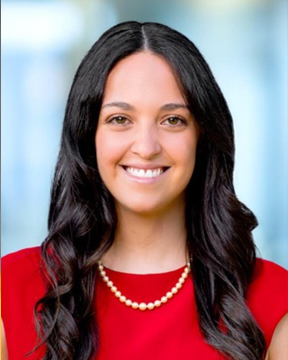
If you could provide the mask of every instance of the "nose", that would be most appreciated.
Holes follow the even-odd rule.
[[[161,152],[161,147],[159,142],[159,138],[157,129],[153,126],[141,126],[141,128],[138,128],[134,135],[135,137],[133,143],[131,147],[131,152],[138,155],[143,159],[150,159]]]

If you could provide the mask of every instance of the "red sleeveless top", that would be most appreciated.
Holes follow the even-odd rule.
[[[187,278],[183,286],[175,296],[165,304],[154,310],[139,311],[131,309],[118,300],[99,276],[96,282],[96,316],[99,332],[99,351],[96,360],[134,360],[161,359],[170,360],[181,359],[222,360],[226,358],[205,342],[198,325],[192,277]],[[5,328],[9,360],[39,360],[44,353],[44,347],[27,357],[23,356],[34,347],[37,338],[34,325],[33,310],[35,302],[44,295],[45,289],[40,267],[40,247],[21,250],[12,254],[7,255],[2,258],[2,317]],[[277,324],[288,310],[288,272],[273,262],[257,259],[253,280],[249,287],[247,297],[247,303],[253,315],[264,333],[268,348],[274,330]],[[160,298],[176,284],[183,271],[183,267],[176,270],[159,274],[129,274],[105,269],[108,276],[125,296],[137,302],[150,302]]]

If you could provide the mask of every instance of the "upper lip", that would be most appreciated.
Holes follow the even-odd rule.
[[[151,165],[147,164],[122,164],[121,166],[125,167],[129,167],[137,169],[142,169],[146,170],[150,169],[152,170],[159,169],[166,169],[169,167],[167,166],[159,165],[155,164]]]

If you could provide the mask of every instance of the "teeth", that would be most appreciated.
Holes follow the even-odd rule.
[[[126,170],[128,172],[134,176],[142,178],[152,178],[158,176],[164,172],[164,170],[159,168],[159,169],[152,170],[150,169],[145,171],[144,169],[137,169],[129,167],[127,167]]]

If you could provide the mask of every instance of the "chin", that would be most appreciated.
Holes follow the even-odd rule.
[[[155,207],[144,206],[138,205],[140,206],[136,206],[130,207],[124,206],[125,210],[136,215],[144,215],[142,216],[152,215],[158,212],[159,212],[160,209]]]
[[[133,213],[136,215],[141,215],[145,216],[154,215],[161,212],[165,212],[165,211],[169,206],[168,204],[151,202],[149,203],[146,198],[146,201],[142,201],[137,203],[136,202],[132,203],[119,203],[118,201],[118,206],[119,206],[123,209],[128,212]]]

